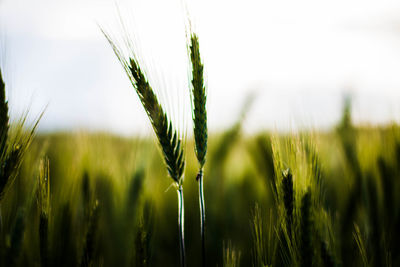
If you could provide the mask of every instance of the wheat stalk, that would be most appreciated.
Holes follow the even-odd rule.
[[[127,58],[123,56],[121,51],[112,40],[108,34],[103,31],[115,54],[125,70],[141,102],[150,121],[159,143],[169,175],[174,181],[177,187],[178,199],[178,222],[180,242],[180,256],[181,266],[186,266],[185,256],[184,233],[184,206],[183,189],[182,185],[183,181],[183,174],[185,165],[184,152],[182,142],[177,131],[173,126],[162,106],[159,102],[157,97],[140,66],[135,51],[132,51],[132,55]],[[133,45],[128,45],[132,50]]]
[[[203,169],[206,159],[207,146],[208,132],[207,128],[206,93],[204,82],[203,74],[204,67],[200,55],[199,43],[198,36],[194,33],[190,31],[190,38],[189,51],[192,70],[192,82],[191,80],[192,87],[190,92],[191,97],[193,125],[195,141],[195,153],[200,166],[198,174],[196,178],[199,184],[199,197],[201,238],[202,248],[201,252],[202,258],[202,266],[206,266],[205,245],[205,207],[203,183]]]

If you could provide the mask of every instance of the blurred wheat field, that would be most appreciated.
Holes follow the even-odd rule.
[[[306,132],[289,134],[263,133],[253,136],[245,136],[241,131],[241,121],[223,133],[210,135],[208,163],[205,167],[205,181],[207,221],[205,240],[208,266],[399,266],[400,262],[398,245],[400,220],[400,200],[397,193],[400,185],[400,129],[396,124],[379,127],[356,127],[351,124],[350,114],[345,113],[338,127],[329,132]],[[37,134],[24,158],[17,177],[2,201],[1,262],[6,266],[179,266],[178,228],[176,224],[176,194],[170,189],[171,181],[167,176],[160,150],[151,138],[123,138],[109,134],[71,133]],[[193,150],[188,150],[184,184],[186,197],[185,234],[188,266],[200,266],[199,221],[196,176],[198,168]],[[40,197],[43,186],[40,182],[44,168],[48,168],[49,202],[46,236],[42,229]],[[43,159],[47,159],[48,165],[43,167]],[[189,139],[187,146],[193,145]]]

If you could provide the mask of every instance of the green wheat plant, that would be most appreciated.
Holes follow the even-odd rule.
[[[206,99],[207,101],[206,89],[204,83],[203,64],[201,60],[199,46],[199,40],[197,34],[190,32],[190,38],[189,51],[192,70],[191,91],[190,89],[193,124],[195,143],[195,151],[199,166],[199,171],[196,178],[199,188],[199,197],[201,237],[201,244],[202,266],[206,266],[205,243],[205,206],[203,182],[203,168],[206,161],[207,143],[208,135],[207,126],[207,122]]]
[[[180,258],[181,266],[185,266],[184,222],[184,206],[183,183],[183,177],[185,165],[183,142],[177,129],[175,129],[167,114],[160,103],[156,94],[150,84],[145,73],[139,64],[137,51],[131,51],[134,45],[129,45],[131,55],[125,57],[122,51],[108,34],[103,31],[114,52],[129,78],[143,106],[158,140],[169,176],[173,179],[173,182],[176,186],[178,197],[178,218],[179,236]],[[131,44],[132,40],[125,40]]]
[[[44,112],[42,112],[31,128],[28,132],[25,129],[26,113],[12,128],[9,121],[9,113],[8,102],[6,99],[6,86],[3,78],[1,68],[0,71],[0,164],[0,206],[5,195],[13,183],[17,175],[24,155],[32,140],[38,124]],[[2,227],[1,211],[0,214],[0,230]]]

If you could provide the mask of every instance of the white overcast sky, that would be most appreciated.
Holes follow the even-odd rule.
[[[273,129],[295,129],[299,127],[325,128],[333,126],[339,118],[344,94],[350,93],[354,100],[354,118],[359,123],[383,123],[400,120],[400,1],[320,1],[190,0],[187,4],[199,35],[203,58],[207,70],[209,123],[212,130],[222,129],[235,121],[246,95],[255,92],[257,97],[246,121],[247,128],[252,130]],[[125,1],[103,0],[0,0],[0,41],[1,63],[8,87],[8,94],[14,114],[19,114],[29,107],[33,116],[48,105],[45,115],[40,124],[40,130],[88,129],[109,131],[124,134],[148,132],[149,123],[143,110],[120,65],[99,29],[98,24],[113,32],[116,19],[116,1],[124,12],[129,11],[135,34],[141,41],[143,58],[152,60],[167,80],[163,93],[172,89],[170,106],[183,105],[184,97],[175,97],[187,84],[183,14],[180,0],[135,0]]]

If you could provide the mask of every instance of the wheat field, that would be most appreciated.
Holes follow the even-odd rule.
[[[10,119],[7,86],[0,75],[0,266],[252,266],[261,267],[302,266],[400,266],[400,162],[400,127],[397,123],[368,126],[353,124],[351,98],[344,100],[341,119],[328,130],[310,130],[282,132],[275,131],[247,134],[245,122],[253,99],[250,95],[236,120],[227,130],[208,133],[207,87],[204,69],[206,65],[200,53],[201,42],[197,35],[189,26],[186,32],[189,76],[188,93],[191,103],[192,134],[188,134],[178,127],[181,122],[173,121],[182,114],[171,114],[149,73],[131,40],[125,38],[127,50],[110,33],[103,30],[104,35],[131,84],[132,93],[136,95],[154,135],[125,137],[99,132],[79,131],[46,133],[37,131],[43,112],[30,125],[25,116],[16,121]]]

